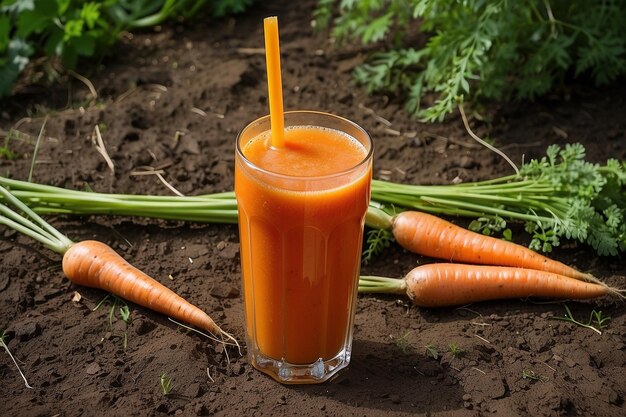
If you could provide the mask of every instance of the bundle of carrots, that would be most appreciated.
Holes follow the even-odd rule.
[[[359,291],[365,293],[406,293],[415,305],[425,307],[440,307],[465,304],[481,301],[521,297],[545,297],[567,299],[583,299],[611,295],[624,298],[623,290],[610,287],[593,276],[576,270],[560,262],[548,258],[520,245],[467,230],[434,216],[414,211],[406,211],[392,217],[381,211],[378,215],[381,226],[391,229],[395,239],[402,247],[415,253],[452,262],[464,262],[470,264],[447,263],[428,264],[414,268],[402,279],[371,276],[360,277]]]
[[[73,282],[80,285],[102,289],[127,300],[195,326],[220,337],[224,343],[229,340],[237,346],[237,341],[228,333],[224,331],[203,311],[130,264],[105,243],[89,240],[75,243],[54,228],[0,184],[0,195],[5,203],[0,202],[0,223],[36,240],[63,256],[62,266],[64,274]],[[9,204],[13,205],[19,212],[10,208]]]

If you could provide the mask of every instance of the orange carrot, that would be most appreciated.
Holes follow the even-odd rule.
[[[206,330],[214,334],[224,335],[225,333],[207,314],[172,291],[130,264],[110,247],[102,242],[87,240],[72,245],[64,254],[62,264],[65,275],[76,284],[105,290],[137,304]]]
[[[549,272],[510,267],[439,263],[416,267],[402,279],[362,276],[359,282],[359,293],[382,293],[407,294],[414,304],[423,307],[441,307],[459,305],[488,300],[528,297],[541,297],[567,299],[584,299],[612,295],[624,298],[619,290],[611,288],[606,285],[586,282]]]
[[[449,261],[456,261],[477,264],[505,266],[534,269],[558,274],[585,281],[600,282],[590,274],[581,272],[560,262],[550,259],[523,246],[511,242],[470,231],[435,216],[417,211],[405,211],[394,216],[392,220],[392,232],[396,241],[404,248],[418,254]]]

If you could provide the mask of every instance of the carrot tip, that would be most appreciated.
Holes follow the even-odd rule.
[[[169,320],[178,325],[184,328],[197,333],[214,341],[218,343],[222,343],[226,345],[232,345],[237,346],[240,356],[241,354],[241,347],[235,337],[229,333],[221,329],[218,325],[213,322],[212,323],[211,327],[206,329],[211,333],[207,334],[199,330],[179,322],[175,320],[170,317],[168,317]],[[221,340],[216,338],[219,334]],[[227,342],[230,340],[232,342]]]

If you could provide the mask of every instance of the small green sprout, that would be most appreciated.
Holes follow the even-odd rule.
[[[439,353],[437,347],[433,345],[430,344],[426,346],[426,351],[427,355],[431,357],[436,360],[439,358]]]
[[[528,379],[532,381],[546,382],[548,379],[547,377],[539,374],[532,370],[524,370],[522,374],[523,379]]]
[[[116,306],[117,308],[119,304],[118,312],[121,319],[126,325],[127,329],[130,324],[132,320],[131,317],[131,312],[128,306],[124,300],[112,294],[109,294],[97,304],[93,311],[95,311],[101,307],[105,302],[109,302],[111,304],[109,310],[108,316],[109,320],[109,328],[113,328],[113,320],[115,317]],[[127,331],[124,332],[122,336],[123,340],[123,346],[126,350],[128,343],[128,338]],[[113,300],[112,302],[109,300]]]
[[[172,388],[172,378],[168,376],[167,375],[166,373],[162,373],[159,378],[161,391],[163,395],[167,395],[171,392]]]
[[[453,356],[453,357],[458,358],[462,356],[463,356],[464,352],[455,342],[453,342],[449,344],[450,351]]]
[[[400,348],[402,352],[406,354],[409,350],[411,346],[411,344],[409,340],[408,341],[408,337],[411,333],[411,331],[406,331],[403,336],[400,337],[396,339],[396,345]]]
[[[0,147],[0,159],[13,160],[17,159],[17,154],[14,152],[9,148],[9,144],[13,135],[14,129],[10,129],[5,137],[4,144],[4,145]]]
[[[600,330],[601,330],[607,326],[606,322],[610,321],[612,317],[603,316],[603,315],[602,311],[600,311],[592,310],[590,317],[590,323],[596,323],[591,325]]]
[[[130,324],[131,320],[129,307],[125,303],[125,305],[119,307],[119,311],[121,319],[127,324]]]
[[[116,308],[119,304],[119,309],[118,309],[120,317],[126,324],[130,324],[131,320],[130,315],[130,310],[128,306],[124,300],[112,294],[108,294],[107,296],[100,301],[92,311],[98,310],[101,306],[107,302],[111,303],[109,310],[109,325],[112,326]]]
[[[578,321],[574,318],[572,313],[569,307],[565,303],[564,306],[566,313],[563,317],[552,317],[552,319],[566,321],[568,321],[577,325],[583,327],[590,329],[601,335],[603,330],[607,325],[607,323],[611,318],[603,315],[602,311],[592,310],[589,320],[585,323]]]

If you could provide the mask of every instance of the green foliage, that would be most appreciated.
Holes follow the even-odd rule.
[[[211,3],[213,15],[217,17],[221,17],[232,14],[240,13],[246,10],[255,0],[213,0]]]
[[[567,76],[590,76],[598,85],[607,83],[626,73],[626,32],[622,29],[626,18],[626,6],[622,0],[587,1],[583,0],[473,1],[451,0],[342,0],[338,2],[320,0],[315,15],[320,28],[332,21],[332,35],[338,40],[359,40],[363,45],[383,40],[390,49],[372,55],[368,62],[355,69],[355,79],[372,91],[396,91],[406,96],[408,111],[427,121],[442,120],[445,115],[455,109],[459,102],[483,99],[532,99],[545,93]],[[426,45],[415,41],[416,29],[429,35]]]
[[[157,25],[169,19],[181,16],[187,18],[193,17],[205,8],[209,7],[213,15],[219,17],[227,14],[241,12],[251,4],[252,0],[166,0],[0,0],[0,97],[10,94],[14,83],[33,55],[44,55],[50,57],[58,57],[65,69],[74,69],[80,57],[100,57],[109,50],[118,40],[123,31]]]
[[[548,251],[559,244],[559,236],[588,242],[601,255],[617,255],[619,251],[626,249],[626,223],[622,221],[626,215],[626,206],[624,202],[626,194],[622,189],[626,183],[626,164],[610,159],[605,167],[585,161],[585,148],[580,144],[572,144],[561,148],[554,144],[547,149],[547,156],[524,165],[520,171],[520,175],[534,178],[552,187],[558,195],[568,196],[560,205],[561,210],[554,213],[560,221],[553,225],[544,225],[540,222],[526,222],[526,231],[533,235],[532,248]]]
[[[512,233],[511,229],[506,228],[507,223],[504,219],[497,215],[492,217],[480,217],[471,221],[468,227],[469,230],[488,236],[490,236],[495,233],[502,233],[502,237],[504,240],[511,241],[512,239]]]
[[[363,252],[362,257],[362,262],[367,265],[373,258],[382,252],[385,248],[389,247],[392,241],[393,241],[393,237],[390,231],[386,229],[372,229],[367,232],[366,244],[366,248]]]

